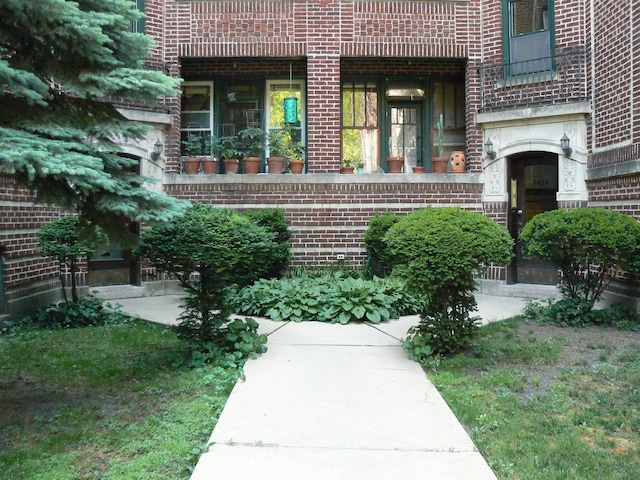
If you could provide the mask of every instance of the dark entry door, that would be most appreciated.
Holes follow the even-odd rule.
[[[389,139],[389,146],[390,156],[400,156],[404,157],[405,172],[411,171],[411,167],[418,165],[423,165],[422,158],[422,138],[421,125],[422,105],[415,103],[405,103],[401,104],[393,104],[389,105],[389,130],[390,134]]]
[[[557,155],[543,152],[535,152],[515,156],[510,159],[510,176],[509,190],[510,206],[509,229],[512,237],[515,241],[515,256],[509,270],[509,283],[522,283],[556,285],[558,280],[558,269],[554,264],[527,257],[523,254],[524,243],[519,239],[519,235],[524,225],[538,214],[557,208],[558,174],[558,162]]]
[[[130,249],[123,249],[115,244],[111,243],[106,245],[98,245],[92,257],[88,259],[88,269],[87,280],[88,286],[92,287],[129,284],[140,285],[140,277],[139,266]],[[129,226],[129,230],[133,233],[139,235],[139,224],[132,222]]]

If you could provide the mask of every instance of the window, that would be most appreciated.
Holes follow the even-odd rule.
[[[344,82],[342,86],[342,150],[343,164],[351,165],[367,173],[377,172],[380,168],[379,157],[378,98],[376,84],[372,82]]]
[[[144,33],[145,29],[145,19],[144,17],[132,23],[132,31],[135,33]],[[133,3],[133,9],[137,10],[145,14],[145,0],[135,0]]]
[[[292,141],[301,143],[305,146],[304,118],[305,114],[304,109],[304,83],[299,80],[272,80],[267,82],[267,117],[266,121],[267,131],[278,130],[285,127],[285,102],[291,102],[287,99],[295,99],[296,115],[296,122],[287,124],[291,127]]]
[[[466,150],[465,111],[465,94],[464,83],[434,83],[432,93],[432,110],[431,120],[432,156],[443,156],[447,157],[455,150]],[[438,123],[442,115],[442,154],[439,153],[440,145],[438,131]]]
[[[552,67],[551,57],[554,49],[554,18],[553,14],[554,0],[503,0],[503,19],[505,63],[510,64],[508,74],[513,75],[527,74],[550,71]]]
[[[209,140],[212,134],[213,116],[213,84],[210,82],[185,82],[182,87],[181,128],[181,142],[183,142],[196,135],[202,136],[204,148],[204,142]],[[184,155],[184,145],[181,143],[183,147],[182,152]]]

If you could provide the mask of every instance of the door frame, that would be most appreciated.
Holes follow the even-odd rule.
[[[390,150],[389,138],[391,138],[392,128],[392,110],[395,108],[416,108],[416,130],[417,134],[416,143],[416,165],[420,165],[424,166],[426,161],[425,152],[425,132],[427,131],[424,126],[425,124],[425,105],[424,100],[414,101],[398,99],[399,100],[387,100],[386,105],[386,119],[385,130],[387,134],[385,135],[386,151],[388,154]],[[388,168],[386,161],[387,155],[382,155],[381,164]],[[414,165],[409,165],[405,156],[405,173],[409,167]]]
[[[559,159],[556,153],[537,151],[515,154],[507,157],[508,171],[507,179],[508,204],[507,227],[514,241],[513,251],[514,255],[510,264],[507,268],[507,284],[522,283],[518,275],[519,268],[523,268],[525,263],[529,264],[533,262],[540,263],[543,268],[553,268],[550,264],[543,266],[546,262],[520,258],[522,245],[517,237],[526,223],[528,214],[527,209],[527,191],[525,179],[525,168],[532,166],[551,166],[555,168],[555,178],[544,177],[545,181],[555,182],[554,200],[556,209],[559,184]],[[551,190],[542,188],[539,190]]]

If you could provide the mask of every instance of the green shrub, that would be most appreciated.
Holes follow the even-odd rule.
[[[469,314],[477,308],[473,293],[476,289],[475,276],[481,273],[492,264],[505,265],[512,257],[512,240],[506,229],[483,215],[458,208],[427,208],[412,213],[402,218],[390,228],[384,238],[387,245],[386,252],[393,261],[393,275],[403,280],[410,289],[426,296],[427,302],[421,314],[421,325],[414,333],[421,335],[428,335],[436,353],[446,353],[465,346],[475,325]],[[437,330],[441,325],[442,331],[450,331],[450,335],[440,335]]]
[[[90,326],[96,326],[128,322],[131,318],[129,315],[123,312],[116,306],[112,305],[92,296],[89,296],[81,300],[67,302],[51,305],[31,316],[25,317],[22,321],[12,324],[13,329],[17,329],[25,327],[47,328],[51,329],[60,328],[76,328]]]
[[[179,335],[201,350],[211,350],[207,345],[214,344],[226,349],[230,340],[227,336],[231,311],[226,301],[225,290],[231,284],[247,285],[266,274],[273,268],[273,258],[281,258],[280,246],[275,240],[275,234],[249,218],[227,209],[216,208],[210,205],[194,204],[183,216],[169,225],[150,229],[143,234],[136,253],[160,270],[174,275],[188,294],[180,320]]]
[[[594,309],[594,301],[580,298],[564,298],[557,301],[550,299],[544,301],[538,300],[528,300],[523,313],[526,317],[540,321],[554,324],[559,326],[580,327],[591,325],[611,326],[623,330],[636,330],[640,328],[637,311],[634,306],[628,303],[617,303],[608,308]]]
[[[414,313],[421,308],[420,299],[405,292],[404,285],[398,280],[376,278],[367,280],[349,277],[339,271],[331,274],[315,275],[302,274],[291,278],[262,280],[237,292],[234,302],[234,307],[238,313],[268,317],[276,321],[325,321],[333,323],[347,323],[351,321],[367,320],[375,323],[395,318],[402,314]]]
[[[392,260],[386,252],[387,244],[384,238],[387,232],[399,219],[393,212],[386,212],[375,216],[369,221],[369,226],[365,232],[364,241],[367,251],[367,270],[371,276],[376,276],[383,277],[389,274],[392,268]]]
[[[263,274],[263,278],[277,278],[282,276],[288,267],[290,256],[290,246],[289,242],[292,235],[290,228],[290,221],[285,216],[283,211],[278,209],[263,209],[261,210],[252,210],[244,212],[243,215],[249,218],[255,223],[265,228],[275,235],[274,240],[278,246],[273,253],[273,257],[267,261],[271,264],[268,270]],[[264,252],[267,254],[272,252]]]
[[[67,266],[71,280],[72,302],[79,302],[75,278],[80,258],[90,256],[95,250],[97,241],[106,241],[97,229],[81,224],[79,216],[67,216],[52,221],[42,226],[38,233],[38,240],[42,246],[42,256],[56,258],[59,262],[59,273],[63,296],[66,302],[68,301],[65,287],[63,266]]]
[[[631,217],[618,212],[597,208],[580,208],[569,210],[553,210],[538,215],[528,222],[519,237],[526,242],[525,251],[530,256],[554,262],[562,272],[562,292],[566,299],[582,299],[593,304],[598,300],[618,269],[636,272],[640,270],[640,223]]]

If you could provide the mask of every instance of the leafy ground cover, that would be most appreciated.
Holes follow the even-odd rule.
[[[205,445],[239,373],[237,369],[208,366],[191,370],[184,366],[189,347],[167,328],[140,322],[129,322],[124,324],[52,330],[23,330],[0,339],[0,478],[5,479],[153,479],[187,479]]]
[[[500,479],[537,480],[582,479],[605,478],[610,480],[640,478],[640,333],[596,326],[575,329],[516,318],[480,328],[471,348],[456,356],[441,360],[434,358],[426,361],[425,368],[430,378],[467,429],[478,447]]]

